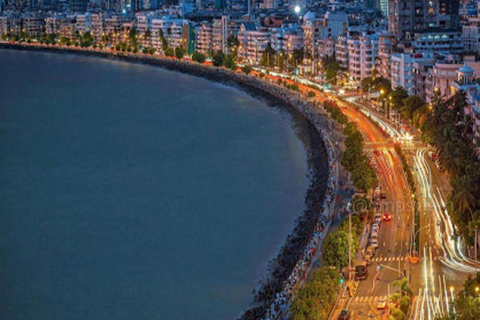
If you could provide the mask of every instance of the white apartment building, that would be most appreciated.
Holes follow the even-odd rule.
[[[60,38],[66,38],[70,40],[74,40],[76,35],[75,20],[71,17],[67,17],[66,19],[62,19],[62,21],[60,21],[60,25],[59,34]]]
[[[0,16],[0,36],[8,34],[10,31],[10,24],[9,17],[5,16]]]
[[[83,34],[90,31],[91,21],[91,15],[90,13],[86,13],[84,14],[80,14],[76,15],[76,27],[77,31],[81,34]]]
[[[376,34],[370,35],[364,34],[361,36],[355,37],[347,40],[348,56],[348,73],[350,74],[350,78],[354,83],[359,84],[363,79],[372,75],[372,72],[375,66],[375,60],[378,54],[378,35]]]
[[[153,15],[149,13],[137,13],[136,16],[136,26],[138,31],[139,37],[139,42],[144,46],[151,46],[152,44],[152,29],[153,25],[152,23]]]
[[[425,93],[427,102],[431,102],[435,94],[438,94],[447,98],[452,95],[451,85],[457,78],[457,71],[463,64],[458,56],[450,56],[445,59],[435,62],[432,68],[427,71],[426,82],[426,89]]]
[[[317,18],[314,13],[308,12],[303,18],[303,23],[302,27],[304,35],[304,47],[306,52],[314,56],[318,52],[317,48],[320,42],[328,38],[336,39],[341,35],[347,33],[348,27],[348,15],[344,13],[332,12],[327,12],[323,18]]]
[[[228,53],[228,45],[227,41],[229,33],[228,27],[229,25],[229,16],[224,15],[219,19],[214,19],[212,26],[212,45],[214,51],[220,51],[224,53]]]
[[[119,39],[121,35],[122,27],[123,24],[126,20],[125,16],[119,15],[112,15],[114,16],[105,17],[104,23],[105,33],[111,37],[113,39],[115,44]]]
[[[240,59],[250,64],[255,65],[260,63],[263,54],[268,45],[270,39],[271,33],[267,28],[262,27],[258,28],[252,23],[246,22],[241,25],[240,30],[238,34],[238,39],[240,43],[240,47],[238,53]]]
[[[60,29],[60,22],[61,18],[58,16],[50,16],[45,19],[45,33],[48,34],[58,34]]]
[[[156,18],[152,19],[152,44],[155,48],[160,49],[162,45],[160,38],[160,29],[163,33],[164,37],[167,41],[170,47],[175,48],[180,45],[180,40],[182,37],[182,30],[183,26],[188,24],[188,20],[166,17],[162,18]]]
[[[393,47],[393,43],[394,39],[393,35],[389,33],[383,33],[379,35],[379,40],[378,55],[376,61],[376,70],[378,75],[388,79],[390,79],[392,73],[391,70],[391,56]]]
[[[304,43],[303,34],[300,30],[296,31],[290,29],[284,28],[272,28],[271,33],[270,42],[273,49],[278,53],[283,52],[288,55],[296,49],[302,48]]]
[[[464,50],[468,52],[480,52],[480,11],[478,11],[476,17],[472,17],[468,18],[468,24],[462,27],[462,38]],[[480,9],[480,2],[477,2],[477,9]]]
[[[38,16],[34,15],[36,16],[25,16],[23,19],[23,29],[26,35],[30,37],[37,37],[44,33],[45,25],[45,19],[42,17]]]
[[[19,16],[15,15],[9,15],[7,16],[0,16],[0,35],[6,34],[17,35],[21,33],[23,28],[23,22],[21,18]]]
[[[413,95],[413,75],[412,70],[414,59],[414,54],[408,53],[396,53],[391,55],[391,78],[392,88],[403,87],[407,91],[409,95]]]
[[[335,55],[335,46],[336,44],[334,39],[332,38],[327,38],[319,41],[318,40],[317,49],[317,55],[318,59],[320,59],[325,56],[331,56]]]
[[[335,56],[341,67],[341,68],[345,70],[348,69],[349,63],[349,53],[347,41],[347,37],[346,35],[342,35],[337,38],[337,40],[335,44]]]
[[[101,41],[102,37],[105,33],[105,24],[104,19],[105,21],[105,15],[102,13],[92,13],[90,17],[90,30],[93,38],[97,41]]]
[[[197,28],[195,34],[196,32],[196,51],[200,52],[204,54],[208,54],[213,50],[212,35],[212,24],[208,22],[202,22]]]

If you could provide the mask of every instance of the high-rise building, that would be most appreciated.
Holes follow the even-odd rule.
[[[87,0],[70,0],[70,11],[73,12],[77,12],[82,13],[87,11]]]
[[[375,9],[379,10],[380,8],[380,0],[364,0],[364,5],[365,9]]]
[[[410,35],[415,31],[420,31],[431,28],[455,29],[459,28],[459,4],[458,0],[431,0],[427,1],[409,0],[388,0],[389,31],[393,34],[400,40],[409,39]]]
[[[134,12],[141,11],[143,8],[143,1],[141,0],[131,0],[130,3],[130,11]]]
[[[379,0],[379,8],[381,12],[384,17],[388,17],[388,0]]]
[[[7,0],[0,0],[0,13],[6,10],[7,2]]]
[[[226,0],[215,0],[215,8],[218,9],[225,9],[226,7]]]

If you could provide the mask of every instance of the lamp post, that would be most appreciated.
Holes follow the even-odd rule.
[[[388,110],[387,118],[389,119],[391,118],[392,100],[392,95],[389,95],[388,100],[388,105],[387,112]]]
[[[349,231],[348,236],[349,236],[348,240],[349,248],[349,269],[348,276],[349,274],[349,286],[351,283],[351,271],[352,267],[351,246],[352,239],[351,226],[351,214],[349,214],[349,221],[348,219],[349,225]]]
[[[416,237],[419,232],[424,229],[433,225],[434,224],[429,224],[421,228],[415,232],[412,244],[412,247],[413,249],[416,243]]]
[[[385,92],[384,89],[381,89],[380,92],[380,96],[382,104],[382,107],[385,108],[385,103],[384,98],[383,96]]]

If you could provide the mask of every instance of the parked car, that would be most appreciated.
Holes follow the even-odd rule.
[[[340,320],[350,320],[350,314],[351,314],[349,310],[343,309],[337,319]]]
[[[384,191],[382,194],[381,192],[380,199],[386,199],[387,197],[387,195]]]
[[[375,255],[375,248],[371,246],[369,246],[368,248],[367,246],[366,253],[371,255],[373,258]]]
[[[375,247],[373,248],[378,248],[378,239],[370,239],[370,246]]]
[[[386,298],[382,298],[384,297],[380,298],[379,298],[377,302],[377,309],[386,309],[387,305],[387,301]]]

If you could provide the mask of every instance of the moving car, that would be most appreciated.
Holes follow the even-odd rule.
[[[392,218],[392,214],[390,213],[384,213],[382,217],[383,221],[390,221]]]
[[[370,239],[370,246],[372,246],[374,248],[378,248],[378,240],[376,239]]]
[[[387,307],[387,302],[386,298],[382,298],[384,297],[380,298],[379,298],[377,302],[377,309],[386,309]]]

